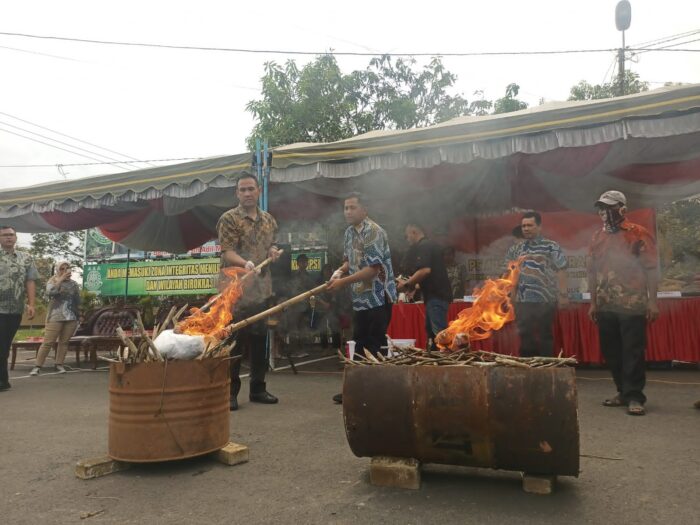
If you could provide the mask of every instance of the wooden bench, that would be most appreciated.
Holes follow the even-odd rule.
[[[16,361],[17,353],[18,349],[26,349],[38,352],[39,347],[43,344],[43,341],[14,341],[11,345],[11,359],[10,370],[14,370]],[[74,340],[76,338],[72,338],[69,341],[69,351],[74,350],[76,354],[76,361],[78,366],[80,366],[80,352],[84,350],[82,346],[82,341]],[[52,345],[54,352],[54,356],[57,349],[57,343],[53,343]]]

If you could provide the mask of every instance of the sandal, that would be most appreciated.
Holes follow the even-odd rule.
[[[628,405],[627,412],[630,415],[635,415],[640,416],[645,415],[645,408],[640,402],[636,401],[630,401]]]
[[[625,405],[624,401],[621,398],[619,394],[614,397],[609,399],[604,400],[602,404],[607,407],[620,407]]]

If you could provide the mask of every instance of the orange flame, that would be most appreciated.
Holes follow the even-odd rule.
[[[489,338],[494,330],[500,330],[506,323],[515,319],[514,312],[510,296],[514,286],[518,279],[522,260],[508,262],[508,271],[500,278],[486,280],[481,288],[475,288],[474,293],[475,299],[472,306],[459,312],[458,318],[452,321],[446,329],[437,334],[435,342],[441,350],[447,351],[455,350],[464,339],[471,341],[481,340]]]
[[[233,307],[240,298],[243,292],[243,281],[242,276],[248,273],[243,268],[230,267],[222,270],[223,274],[229,279],[228,284],[220,296],[206,312],[198,308],[192,308],[190,316],[178,323],[177,329],[181,334],[213,336],[220,339],[224,328],[231,323],[233,318],[232,311]]]

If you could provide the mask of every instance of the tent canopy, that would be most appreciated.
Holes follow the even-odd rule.
[[[700,85],[687,85],[605,100],[547,104],[518,112],[480,117],[462,117],[431,127],[399,131],[377,131],[329,144],[295,144],[274,149],[271,177],[270,208],[278,218],[316,219],[338,206],[337,199],[348,191],[358,190],[368,195],[378,211],[374,216],[391,215],[411,206],[440,213],[491,213],[517,208],[531,208],[546,211],[573,210],[590,211],[593,200],[604,190],[613,188],[625,191],[632,207],[648,207],[700,194]],[[235,176],[250,172],[250,153],[206,159],[188,163],[28,187],[0,192],[0,221],[27,232],[74,230],[97,226],[111,239],[135,248],[180,252],[213,238],[217,217],[236,202],[233,189]]]

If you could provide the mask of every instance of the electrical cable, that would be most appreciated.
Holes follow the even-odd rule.
[[[142,160],[120,161],[120,164],[134,164],[141,163],[164,162],[179,161],[196,160],[200,160],[204,157],[187,157],[183,158],[150,159]],[[0,168],[35,168],[54,167],[57,165],[55,164],[32,164],[10,165],[0,165]],[[106,165],[111,165],[111,162],[93,162],[89,163],[61,163],[61,166],[66,167],[83,166]]]
[[[0,46],[0,48],[15,51],[44,56],[47,57],[71,61],[78,62],[80,61],[72,58],[66,57],[35,51],[18,48],[7,46]]]
[[[375,57],[382,56],[383,53],[364,52],[316,51],[280,50],[276,49],[227,48],[221,47],[184,45],[165,44],[141,42],[114,41],[45,35],[40,35],[12,32],[0,32],[0,35],[5,36],[49,40],[106,45],[200,51],[208,51],[259,54],[304,55],[362,56],[370,56]],[[480,52],[450,52],[384,53],[391,56],[400,57],[436,56],[451,57],[488,56],[554,55],[565,54],[599,53],[616,51],[618,48],[597,48],[595,49],[542,50],[538,51],[502,51]],[[633,48],[627,47],[629,51],[650,51],[658,49],[638,47]],[[696,52],[700,49],[678,49],[673,51]],[[667,49],[660,48],[657,50],[662,51]]]
[[[34,138],[25,136],[15,132],[1,128],[0,127],[0,131],[11,134],[51,147],[73,154],[79,156],[103,163],[100,160],[100,159],[83,154],[73,151],[51,144],[45,142]],[[104,163],[107,164],[116,164],[114,163]]]
[[[646,48],[635,54],[641,54],[652,51],[677,51],[677,49],[671,49],[678,46],[691,43],[700,41],[700,37],[696,39],[690,40],[682,42],[675,43],[664,46],[653,48],[649,48],[651,49]],[[700,51],[700,49],[699,49],[695,51]],[[689,51],[691,50],[686,50]]]
[[[71,139],[114,154],[133,160],[139,160],[134,157],[124,154],[114,150],[109,149],[64,133],[62,133],[52,129],[35,123],[10,114],[0,111],[0,114],[31,125],[35,127],[40,128],[58,135],[66,137]]]
[[[649,47],[657,45],[663,43],[687,37],[700,32],[700,28],[682,33],[660,37],[656,39],[631,45],[630,47]]]
[[[34,135],[42,138],[48,140],[88,153],[92,155],[97,155],[105,158],[111,161],[114,161],[109,164],[121,163],[119,160],[97,152],[93,151],[56,139],[50,137],[36,132],[31,131],[9,123],[8,122],[0,121],[0,124],[11,127],[20,131]],[[101,160],[99,159],[92,159],[95,160]]]
[[[210,51],[261,54],[304,55],[366,56],[381,57],[384,53],[365,52],[309,51],[263,49],[235,48],[183,45],[136,42],[114,41],[45,35],[10,32],[0,32],[0,35],[27,38],[63,41],[104,45],[111,45],[137,47],[143,47],[200,51]],[[608,52],[615,51],[615,47],[606,49],[583,49],[561,50],[523,51],[468,52],[434,53],[421,52],[417,53],[386,53],[392,56],[402,57],[423,56],[493,56],[516,55],[541,55]]]

